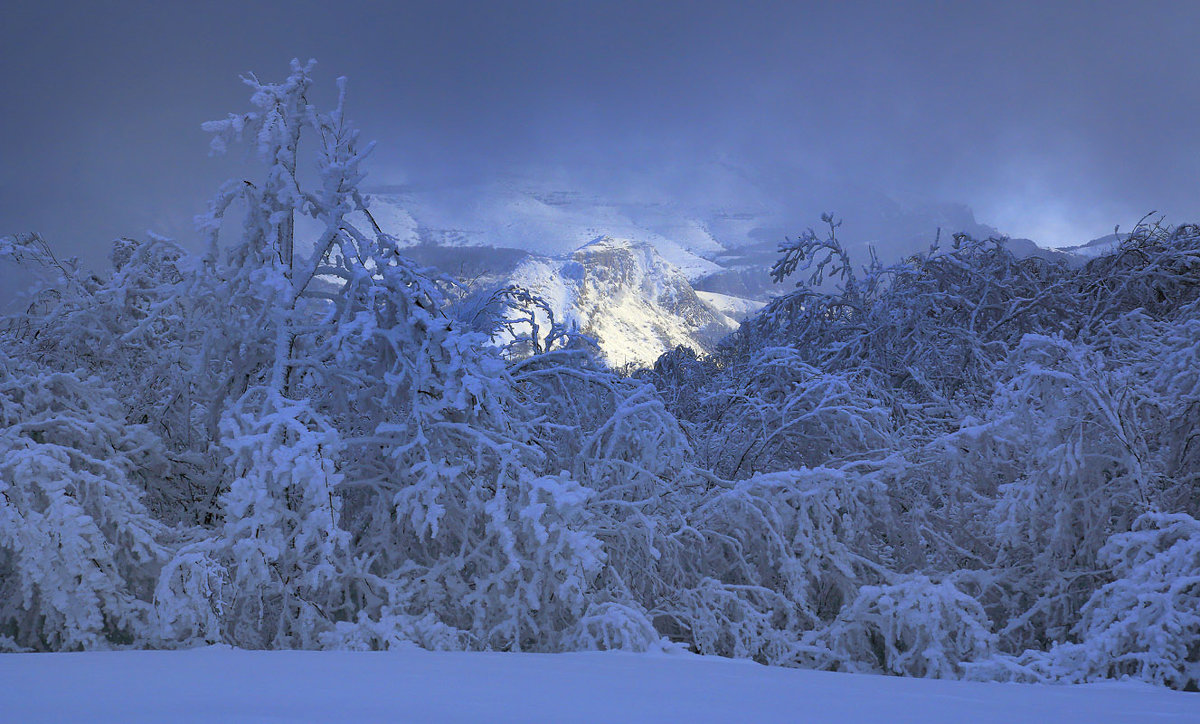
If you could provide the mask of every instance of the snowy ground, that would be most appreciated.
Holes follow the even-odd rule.
[[[641,655],[617,653],[538,654],[399,652],[258,652],[211,648],[180,652],[138,652],[0,655],[0,720],[8,722],[66,721],[111,722],[459,721],[732,722],[1006,722],[1200,722],[1200,696],[1125,682],[1071,687],[936,681],[770,668],[744,662],[685,655]]]

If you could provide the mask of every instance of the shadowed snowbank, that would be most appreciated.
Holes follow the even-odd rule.
[[[960,682],[794,670],[712,657],[616,653],[530,654],[407,651],[359,652],[249,651],[217,647],[175,652],[138,651],[55,654],[14,654],[0,657],[0,709],[8,721],[171,722],[194,721],[491,721],[699,722],[714,721],[797,722],[1042,722],[1200,722],[1200,696],[1129,682],[1068,686]]]

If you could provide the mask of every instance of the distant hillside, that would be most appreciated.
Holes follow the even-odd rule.
[[[662,257],[652,245],[634,240],[599,237],[566,255],[544,256],[522,250],[485,247],[418,245],[405,250],[420,264],[436,267],[478,290],[516,285],[534,292],[548,302],[558,321],[573,325],[598,341],[601,354],[612,366],[650,366],[663,352],[682,344],[704,352],[737,327],[739,320],[761,307],[762,303],[725,295],[696,292],[680,269]]]
[[[1087,258],[1092,258],[1104,255],[1116,249],[1120,241],[1119,235],[1115,233],[1094,239],[1081,245],[1069,247],[1062,247],[1059,251]]]
[[[750,191],[737,202],[686,203],[632,195],[617,199],[520,178],[501,182],[439,187],[393,186],[375,188],[371,202],[372,213],[380,225],[408,245],[405,254],[477,288],[517,284],[547,297],[559,318],[573,323],[599,340],[604,357],[612,364],[650,365],[660,353],[681,343],[704,351],[772,297],[790,290],[792,284],[774,284],[769,274],[781,242],[815,223],[815,216],[798,223],[785,203],[756,197]],[[940,230],[943,248],[955,233],[964,232],[980,238],[1001,235],[996,229],[978,222],[969,207],[864,192],[836,215],[844,222],[837,232],[855,264],[867,265],[873,250],[885,265],[915,253],[927,252]],[[1019,256],[1036,256],[1079,265],[1098,246],[1081,252],[1045,249],[1028,239],[1009,239],[1009,248]]]
[[[817,201],[774,197],[759,190],[748,180],[718,197],[684,200],[669,197],[666,191],[645,190],[592,193],[533,179],[511,178],[503,181],[433,187],[389,186],[373,188],[371,209],[382,227],[412,246],[487,247],[518,249],[545,256],[562,256],[602,236],[643,241],[681,271],[696,289],[762,301],[782,291],[766,273],[778,255],[778,244],[815,223],[825,208],[807,209]],[[977,221],[972,211],[963,204],[935,203],[855,190],[852,199],[833,209],[844,223],[839,235],[857,263],[867,263],[872,247],[885,264],[927,249],[941,229],[943,240],[960,231],[980,237],[999,235],[998,230]]]

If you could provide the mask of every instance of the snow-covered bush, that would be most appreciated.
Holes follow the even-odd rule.
[[[995,435],[1005,437],[1013,454],[1022,454],[1024,471],[1014,480],[998,486],[993,514],[998,551],[997,566],[1017,576],[1006,584],[1015,597],[1005,602],[1007,618],[1003,633],[1012,646],[1041,648],[1054,641],[1065,641],[1081,607],[1098,583],[1097,554],[1113,531],[1127,530],[1135,517],[1154,503],[1150,486],[1154,465],[1144,423],[1152,400],[1138,394],[1139,387],[1126,369],[1108,369],[1103,356],[1088,348],[1059,339],[1029,335],[1012,357],[1018,371],[998,389],[991,415]]]
[[[677,420],[668,411],[652,387],[636,380],[623,378],[601,367],[586,349],[561,349],[520,361],[513,366],[516,389],[532,414],[530,432],[549,469],[564,469],[594,492],[588,503],[594,534],[604,545],[607,561],[596,584],[597,600],[637,604],[649,611],[663,591],[673,589],[670,559],[671,537],[680,533],[684,513],[696,491],[706,485],[691,464],[691,447]]]
[[[463,650],[468,648],[467,636],[462,632],[440,622],[432,612],[417,616],[392,611],[389,606],[385,606],[373,617],[365,611],[360,611],[355,622],[337,622],[332,630],[321,633],[319,639],[322,646],[329,649],[361,651],[378,651],[418,647],[430,650]]]
[[[1061,294],[1071,283],[1063,266],[1035,258],[1017,259],[1000,239],[978,240],[959,233],[945,250],[935,242],[927,252],[886,268],[873,257],[859,275],[836,233],[840,222],[825,214],[828,232],[823,238],[810,229],[795,240],[782,244],[772,274],[778,283],[798,271],[807,272],[794,291],[772,301],[759,315],[747,321],[723,347],[726,354],[736,356],[763,346],[788,344],[798,350],[811,364],[825,371],[856,371],[861,378],[869,378],[892,399],[899,421],[916,416],[918,427],[963,413],[962,405],[976,402],[991,388],[991,368],[1024,332],[1057,332],[1075,308],[1069,295]]]
[[[686,519],[686,536],[675,536],[662,554],[671,565],[660,564],[660,568],[673,572],[673,591],[666,591],[657,605],[672,637],[688,641],[697,652],[759,659],[771,663],[793,663],[802,658],[799,653],[801,634],[833,619],[861,585],[877,581],[882,568],[875,560],[877,536],[887,517],[878,470],[818,468],[760,475],[714,490]]]
[[[60,261],[37,235],[23,235],[0,241],[0,257],[5,249],[32,270],[47,269],[27,311],[3,321],[3,337],[9,353],[36,362],[45,369],[67,372],[81,371],[101,378],[124,405],[126,420],[147,426],[161,441],[168,464],[144,501],[161,520],[197,522],[214,509],[218,473],[208,452],[207,439],[194,429],[202,410],[197,377],[202,368],[197,344],[214,321],[204,313],[203,295],[196,294],[195,259],[170,241],[152,236],[148,241],[116,240],[111,253],[112,268],[105,274],[84,273],[72,260]]]
[[[460,519],[455,524],[423,529],[414,548],[414,561],[396,574],[413,589],[413,605],[434,611],[440,621],[466,632],[472,647],[511,650],[555,650],[560,636],[585,613],[591,584],[605,560],[600,542],[588,531],[586,502],[591,492],[565,475],[531,478],[515,468],[472,490],[451,479],[452,491],[466,495],[461,506],[448,503],[449,513]]]
[[[216,548],[226,561],[231,583],[226,613],[229,640],[248,647],[311,647],[330,622],[349,616],[350,600],[348,534],[338,527],[341,506],[337,460],[342,447],[336,431],[305,401],[288,400],[273,390],[253,388],[229,410],[222,425],[223,445],[228,452],[226,464],[234,477],[221,499],[224,523]]]
[[[672,649],[672,645],[663,638],[652,624],[646,612],[639,607],[615,602],[590,603],[586,611],[563,637],[561,643],[563,650],[573,651],[612,650],[643,651]]]
[[[163,527],[142,503],[144,486],[153,483],[154,472],[161,467],[161,451],[155,438],[142,426],[127,423],[121,404],[100,380],[80,374],[30,371],[0,356],[0,643],[35,650],[70,650],[132,644],[147,645],[155,641],[152,593],[165,552],[158,540]]]
[[[1157,396],[1161,417],[1154,441],[1161,457],[1160,496],[1163,510],[1185,512],[1195,517],[1200,517],[1200,435],[1200,301],[1194,301],[1180,309],[1177,318],[1160,326],[1161,345],[1148,351],[1146,365],[1151,371],[1151,385]],[[1145,333],[1145,329],[1135,329],[1134,333]]]
[[[344,525],[366,566],[370,592],[360,604],[373,620],[384,621],[389,614],[432,615],[440,624],[461,632],[472,647],[521,649],[554,647],[556,636],[585,610],[582,594],[604,558],[595,539],[586,531],[588,490],[567,473],[547,466],[500,352],[486,345],[484,334],[459,330],[442,311],[438,285],[395,257],[385,238],[380,245],[363,245],[376,272],[351,277],[333,339],[346,374],[337,389],[323,393],[341,425],[356,432],[347,441]]]
[[[738,479],[760,472],[774,472],[862,458],[883,453],[892,447],[890,409],[864,393],[865,383],[848,375],[823,372],[805,363],[794,347],[771,347],[751,354],[748,360],[723,371],[714,379],[723,382],[702,390],[699,414],[693,413],[697,452],[704,467],[724,477]]]
[[[226,642],[226,614],[235,594],[229,580],[229,572],[210,539],[183,541],[165,563],[159,575],[154,592],[154,601],[156,620],[156,643],[166,647],[201,645]]]
[[[1084,271],[1081,292],[1087,321],[1094,324],[1118,317],[1129,311],[1139,310],[1156,319],[1177,318],[1178,310],[1200,299],[1200,225],[1186,224],[1174,227],[1155,221],[1143,219],[1120,243],[1115,250],[1090,261]]]
[[[1075,631],[1082,642],[1078,656],[1082,661],[1085,678],[1130,676],[1153,683],[1194,690],[1200,683],[1200,522],[1186,514],[1147,513],[1136,520],[1129,532],[1115,534],[1099,552],[1099,559],[1115,579],[1097,590],[1085,605]]]
[[[961,592],[949,581],[935,582],[924,576],[908,576],[894,583],[860,588],[857,596],[828,628],[815,637],[828,647],[830,660],[827,664],[852,671],[875,671],[898,675],[937,678],[960,678],[974,662],[986,661],[995,652],[995,639],[987,616],[979,602]]]
[[[1140,225],[1109,255],[1077,267],[1013,255],[1004,241],[966,237],[886,268],[874,260],[856,270],[829,215],[827,236],[809,232],[782,246],[776,280],[805,270],[797,289],[776,299],[708,357],[674,349],[648,371],[622,375],[598,362],[586,338],[556,322],[545,300],[515,286],[475,293],[405,257],[401,242],[378,225],[359,186],[369,150],[344,115],[345,83],[331,111],[312,105],[312,65],[296,63],[282,84],[249,77],[252,111],[207,124],[218,153],[245,142],[261,173],[225,184],[199,222],[209,247],[198,257],[164,239],[116,242],[108,272],[90,273],[31,234],[0,238],[0,253],[47,279],[25,311],[0,323],[0,648],[56,649],[232,643],[240,646],[539,650],[678,648],[774,663],[922,676],[1077,681],[1124,675],[1185,688],[1197,679],[1197,522],[1200,511],[1200,234],[1195,226]]]

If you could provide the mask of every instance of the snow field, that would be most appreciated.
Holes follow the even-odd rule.
[[[55,654],[11,654],[0,658],[0,719],[11,722],[606,722],[927,722],[932,723],[1103,722],[1200,722],[1200,696],[1131,682],[1068,686],[983,683],[848,674],[766,667],[744,661],[688,655],[646,655],[610,652],[558,654],[431,652],[417,649],[388,652],[251,651],[214,647],[172,652],[135,651]]]

